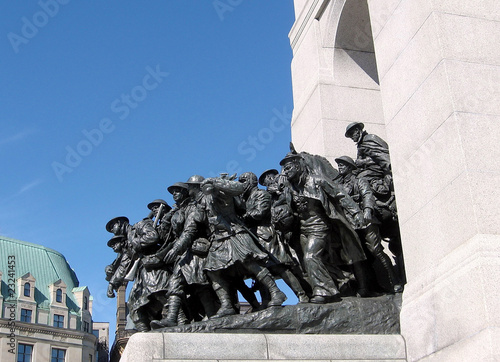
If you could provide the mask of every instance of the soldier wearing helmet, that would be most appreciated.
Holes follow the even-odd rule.
[[[385,253],[381,242],[382,240],[379,228],[380,222],[374,216],[374,210],[376,207],[376,201],[369,183],[365,178],[356,176],[353,172],[358,168],[353,159],[348,156],[342,156],[334,160],[338,163],[339,175],[337,181],[341,183],[348,194],[358,203],[364,214],[365,225],[357,229],[358,232],[363,239],[367,248],[374,257],[379,261],[382,266],[390,286],[390,292],[402,292],[402,287],[398,281],[389,256]],[[365,289],[361,289],[357,292],[362,296],[370,296],[370,291],[366,285]]]

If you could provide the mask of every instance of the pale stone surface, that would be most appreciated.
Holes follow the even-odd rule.
[[[350,87],[324,85],[320,85],[322,105],[322,117],[324,118],[348,120],[352,122],[357,121],[370,123],[371,122],[383,121],[383,113],[380,93],[378,90]],[[339,136],[343,137],[343,133]]]
[[[305,6],[308,1],[309,0],[295,0],[294,3],[295,17],[298,18],[300,13],[303,11]]]
[[[150,361],[164,357],[163,349],[165,348],[162,334],[140,333],[135,333],[130,338],[120,361],[126,362],[146,361]]]
[[[442,57],[449,59],[453,59],[482,64],[500,65],[500,46],[494,46],[495,38],[498,43],[500,36],[500,22],[458,15],[437,12],[435,15],[435,20],[438,24],[440,42],[442,49]]]
[[[406,161],[397,157],[393,157],[394,179],[398,194],[398,210],[401,224],[403,224],[446,187],[466,170],[455,114],[452,114],[429,139],[424,142]],[[392,147],[391,152],[398,151],[398,147]],[[447,201],[453,202],[453,199]]]
[[[449,90],[449,85],[446,67],[444,61],[436,68],[391,121],[387,123],[386,127],[388,138],[391,139],[390,150],[392,155],[393,163],[396,162],[396,154],[398,159],[409,160],[412,155],[421,147],[453,112],[453,102]],[[406,168],[404,169],[397,167],[394,172],[399,173],[406,172]]]
[[[329,359],[290,359],[268,360],[244,359],[245,362],[273,361],[286,362],[367,362],[370,360],[362,359],[364,360],[356,359],[337,359],[333,360]],[[196,360],[190,359],[159,359],[154,362],[162,362],[166,361],[171,362],[197,362],[201,361],[208,362],[240,362],[243,360],[237,359],[238,360],[229,359],[219,360],[211,359]],[[377,359],[373,361],[380,362],[407,362],[407,359]]]
[[[333,80],[336,85],[344,85],[353,87],[377,90],[380,88],[377,82],[377,79],[373,79],[370,75],[376,75],[377,73],[376,64],[373,53],[362,52],[336,48],[333,55],[334,69]]]
[[[500,8],[497,0],[466,1],[462,0],[432,0],[433,8],[437,11],[469,17],[473,17],[493,20],[500,21]]]
[[[385,1],[376,3],[374,7],[374,1],[368,1],[373,38],[376,39],[380,32],[385,26],[387,22],[392,16],[393,13],[398,6],[401,2],[401,0],[387,0]]]
[[[329,143],[324,137],[326,130],[327,125],[324,120],[320,120],[314,129],[309,130],[308,138],[304,142],[298,143],[293,142],[295,146],[298,151],[305,151],[314,154],[326,155],[326,146],[325,142]]]
[[[500,31],[500,7],[497,0],[368,0],[379,75],[383,117],[379,118],[377,113],[351,109],[359,107],[358,98],[345,87],[331,88],[327,85],[360,85],[365,88],[366,75],[348,72],[356,69],[342,50],[334,50],[334,69],[341,69],[343,73],[333,71],[332,80],[320,85],[320,95],[313,100],[320,103],[321,113],[313,122],[322,125],[323,138],[318,127],[308,134],[298,136],[292,124],[292,136],[307,139],[307,146],[319,141],[330,159],[341,154],[355,155],[355,148],[341,139],[345,125],[355,117],[367,124],[370,112],[377,123],[382,118],[387,126],[387,140],[390,146],[408,279],[404,295],[404,307],[402,312],[403,334],[408,342],[409,360],[426,359],[435,361],[478,360],[500,360],[498,337],[500,288],[499,246],[500,154],[500,49],[498,42]],[[328,11],[331,29],[337,29],[335,22],[340,16],[342,0],[331,0]],[[372,110],[381,102],[364,96],[364,106]],[[321,71],[294,67],[293,79],[297,73]],[[320,33],[308,39],[313,44],[322,44]],[[306,109],[309,98],[303,96],[299,108]],[[308,119],[303,117],[300,130],[306,132]],[[296,43],[294,51],[298,52],[307,42]],[[303,3],[304,9],[313,6],[314,0]],[[383,135],[380,129],[372,130],[370,124],[369,132]],[[322,19],[321,29],[328,29],[328,24]],[[329,34],[328,39],[334,39],[336,34]]]
[[[384,336],[378,335],[347,335],[337,336],[315,335],[298,335],[291,338],[285,335],[267,335],[269,346],[269,357],[276,360],[285,359],[295,360],[303,358],[308,359],[364,359],[368,360],[375,359],[405,358],[406,354],[404,346],[404,342],[401,336],[393,335]]]
[[[464,156],[467,167],[470,172],[476,172],[485,174],[500,173],[500,147],[497,147],[500,139],[500,129],[498,126],[500,123],[500,116],[492,115],[485,115],[470,113],[456,113],[457,123],[464,151]],[[489,191],[493,191],[495,185],[488,182],[488,187],[483,189],[472,188],[480,192]]]
[[[434,267],[413,278],[413,282],[407,285],[405,292],[403,309],[401,314],[402,326],[402,332],[406,339],[409,356],[409,360],[415,360],[471,338],[478,333],[489,328],[500,326],[500,307],[498,303],[500,296],[499,280],[500,274],[500,236],[482,235],[476,235],[440,260],[434,263]],[[415,334],[415,330],[421,331]]]
[[[500,175],[498,172],[494,173],[480,172],[470,172],[469,175],[470,186],[472,190],[473,208],[477,221],[477,228],[480,233],[489,233],[494,234],[498,233],[499,215],[498,213],[492,213],[492,210],[498,209],[498,202],[500,199]]]
[[[380,78],[383,78],[399,56],[404,52],[407,46],[429,17],[432,11],[430,0],[410,1],[405,0],[400,2],[390,18],[386,23],[384,27],[375,37],[376,46],[384,46],[384,52],[377,57],[377,62]],[[391,46],[385,46],[388,42]]]
[[[429,75],[438,64],[442,61],[441,48],[437,34],[438,28],[435,22],[435,17],[429,16],[422,26],[393,64],[389,71],[385,74],[379,71],[381,81],[382,97],[386,122],[389,122],[397,113]],[[383,60],[386,49],[390,49],[392,46],[393,39],[388,37],[384,42],[377,40],[375,44],[377,49],[377,63],[383,62]]]
[[[500,328],[489,328],[483,330],[467,339],[462,340],[439,351],[427,357],[421,359],[421,361],[428,362],[445,362],[468,361],[495,362],[500,361],[500,345],[497,343],[500,338]]]
[[[202,334],[164,333],[164,358],[180,358],[194,359],[202,357],[209,359],[268,359],[266,335],[262,334],[247,334],[243,335],[225,334]]]
[[[144,333],[139,335],[149,337],[155,343],[149,343],[147,349],[144,346],[144,339],[132,337],[128,343],[121,361],[170,361],[175,360],[190,361],[229,361],[233,360],[258,361],[266,360],[287,361],[328,361],[335,360],[356,361],[405,360],[406,356],[404,339],[398,335],[290,335],[268,334],[217,334],[213,333],[205,334],[162,333]],[[143,345],[136,347],[139,342]]]
[[[292,125],[297,131],[292,134],[292,141],[298,148],[302,147],[310,136],[311,131],[315,129],[320,121],[321,117],[320,93],[318,88],[316,88],[316,92],[313,93],[309,99],[309,101],[303,109],[298,110],[294,108],[292,119]]]
[[[500,66],[495,65],[479,64],[449,60],[445,62],[449,79],[450,89],[453,98],[454,106],[456,111],[483,114],[500,115],[500,102],[497,101],[500,99]]]
[[[403,243],[407,279],[411,280],[435,265],[440,259],[477,233],[476,222],[472,206],[471,196],[463,194],[469,190],[468,179],[466,173],[462,173],[459,177],[454,180],[441,192],[401,226],[402,240],[412,240],[412,243]]]
[[[292,82],[294,88],[297,88],[297,92],[293,92],[293,103],[299,105],[304,96],[304,92],[309,88],[311,83],[313,84],[316,82],[319,72],[319,67],[320,63],[319,58],[318,42],[316,42],[315,37],[317,33],[317,29],[314,27],[308,27],[303,36],[303,40],[300,47],[295,50],[291,65],[291,70],[294,75]]]

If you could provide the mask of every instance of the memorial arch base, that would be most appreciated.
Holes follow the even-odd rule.
[[[292,138],[297,150],[324,155],[331,161],[341,155],[356,156],[355,144],[343,136],[346,125],[355,121],[363,122],[367,130],[387,140],[390,146],[408,283],[404,292],[401,319],[402,335],[406,342],[408,360],[456,361],[461,360],[500,361],[500,347],[496,342],[500,336],[500,225],[498,221],[500,193],[500,146],[500,48],[497,43],[500,32],[500,10],[496,0],[294,0],[296,19],[289,36],[293,51],[292,72],[294,107],[292,122]]]

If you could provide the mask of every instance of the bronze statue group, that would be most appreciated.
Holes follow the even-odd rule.
[[[386,293],[400,293],[405,282],[403,261],[388,146],[380,137],[366,132],[362,123],[356,122],[347,127],[345,135],[357,144],[357,156],[355,160],[347,156],[337,157],[338,171],[323,157],[292,150],[280,162],[281,172],[275,169],[265,171],[260,177],[248,171],[238,177],[225,175],[209,179],[195,174],[185,182],[177,182],[167,188],[175,203],[171,208],[163,199],[155,200],[148,205],[150,212],[146,218],[132,225],[126,217],[115,217],[107,223],[106,230],[115,235],[107,243],[117,254],[115,261],[105,269],[109,297],[114,297],[114,291],[129,281],[134,281],[127,304],[130,318],[139,332],[232,315],[239,313],[238,291],[255,311],[282,305],[286,297],[276,284],[275,279],[282,279],[297,296],[299,303],[323,304],[337,302],[348,296],[373,297]],[[244,281],[249,279],[254,281],[250,288]],[[261,295],[260,303],[256,297],[256,290]],[[258,188],[259,183],[267,189]]]

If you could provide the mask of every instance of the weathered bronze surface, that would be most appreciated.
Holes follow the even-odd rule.
[[[149,213],[146,218],[132,225],[126,217],[112,218],[105,228],[114,235],[107,243],[117,254],[115,261],[105,269],[109,297],[129,281],[134,281],[127,303],[130,319],[138,332],[166,328],[170,331],[219,331],[223,329],[238,330],[287,331],[293,333],[397,333],[399,329],[399,296],[405,282],[404,270],[388,146],[382,139],[365,131],[362,122],[348,125],[345,136],[356,141],[358,152],[356,159],[345,156],[337,157],[338,171],[323,157],[296,151],[291,144],[290,151],[281,161],[281,172],[275,169],[268,170],[258,177],[253,172],[209,178],[194,175],[185,182],[178,182],[168,187],[175,203],[172,207],[160,198],[148,204]],[[282,279],[297,296],[299,305],[281,307],[287,296],[276,286],[275,279]],[[241,293],[249,305],[245,315],[240,315],[241,306],[236,293]],[[253,280],[253,287],[248,287],[244,280]],[[261,295],[260,302],[256,296],[256,290]],[[259,183],[267,189],[258,188]]]

